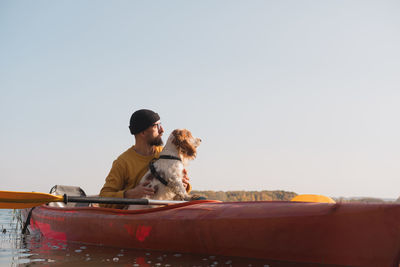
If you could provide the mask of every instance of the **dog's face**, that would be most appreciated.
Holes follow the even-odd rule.
[[[202,140],[198,138],[194,138],[191,133],[191,132],[185,129],[175,129],[171,134],[170,138],[172,138],[171,141],[176,147],[178,151],[179,154],[188,159],[194,159],[196,156],[197,148],[200,144]]]

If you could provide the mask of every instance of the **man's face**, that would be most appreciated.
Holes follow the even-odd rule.
[[[146,138],[147,141],[149,145],[154,146],[159,146],[163,145],[162,136],[164,130],[162,126],[160,121],[157,121],[151,126],[145,130]]]

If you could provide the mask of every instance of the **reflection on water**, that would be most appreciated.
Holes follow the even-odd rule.
[[[66,243],[42,238],[39,236],[21,234],[21,223],[18,218],[19,213],[12,210],[4,210],[0,209],[0,266],[34,266],[38,265],[45,266],[141,266],[239,266],[289,267],[295,266],[326,267],[329,265],[308,264],[292,263],[233,257],[225,257],[213,255],[205,255],[176,253],[114,248],[83,244],[71,243]]]
[[[14,214],[14,210],[4,210],[0,209],[0,237],[1,235],[0,242],[0,266],[14,266],[13,262],[17,259],[19,254],[24,254],[26,250],[16,245],[19,241],[19,225],[18,221],[12,219]]]

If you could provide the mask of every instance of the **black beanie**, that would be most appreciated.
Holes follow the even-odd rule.
[[[130,119],[130,124],[129,128],[132,135],[139,133],[145,130],[160,119],[160,116],[156,113],[150,110],[144,109],[140,109],[142,110],[135,111],[132,115]]]

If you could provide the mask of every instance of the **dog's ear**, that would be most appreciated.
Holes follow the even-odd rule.
[[[189,140],[193,139],[191,132],[185,129],[177,129],[172,132],[174,138],[172,142],[177,148],[180,154],[181,154],[188,158],[192,158],[196,157],[196,148]]]

